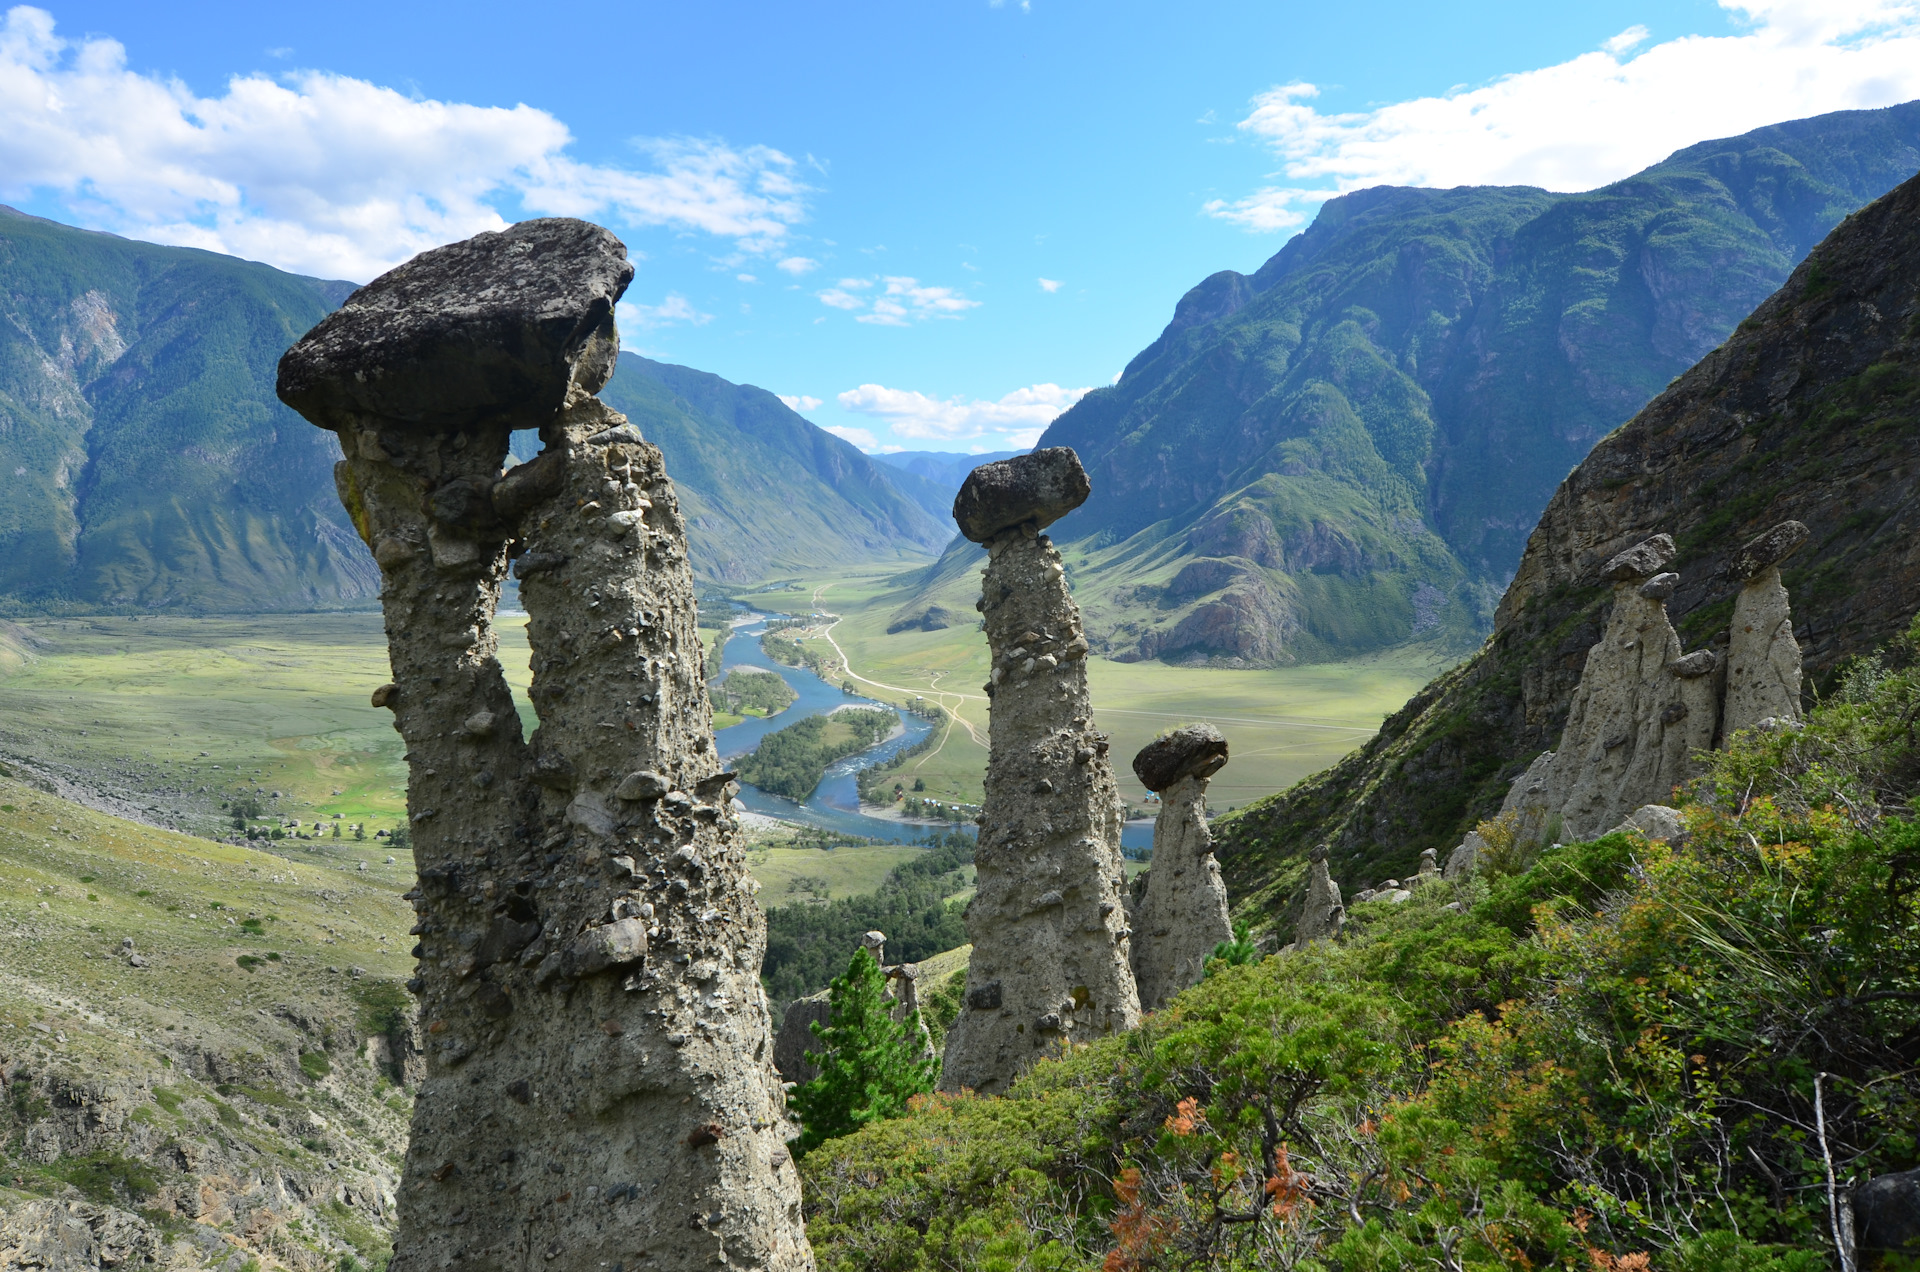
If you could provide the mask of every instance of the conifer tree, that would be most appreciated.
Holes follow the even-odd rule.
[[[854,1132],[867,1123],[901,1115],[911,1096],[932,1091],[937,1071],[935,1061],[921,1058],[920,1028],[917,1010],[898,1023],[892,1018],[883,973],[868,949],[856,949],[845,975],[830,984],[830,1021],[810,1025],[823,1050],[805,1053],[807,1061],[819,1068],[816,1078],[794,1090],[788,1104],[804,1130],[795,1148],[803,1153],[828,1140]]]

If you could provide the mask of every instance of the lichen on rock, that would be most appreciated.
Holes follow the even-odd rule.
[[[342,439],[336,483],[380,564],[393,682],[382,694],[409,749],[409,807],[418,872],[419,993],[430,1053],[407,1154],[393,1268],[527,1265],[586,1272],[646,1257],[650,1269],[737,1266],[800,1272],[811,1268],[759,970],[765,937],[714,747],[683,520],[659,451],[597,397],[618,352],[611,310],[632,274],[623,246],[607,231],[577,220],[536,220],[423,254],[359,291],[283,358],[279,389],[289,404]],[[511,557],[528,613],[537,731],[526,739],[496,656],[492,617]],[[544,454],[503,478],[510,429],[539,428]]]
[[[1058,552],[1040,530],[1086,498],[1087,479],[1071,449],[1054,448],[979,467],[954,501],[961,532],[988,546],[981,610],[992,655],[990,754],[976,858],[976,893],[966,912],[972,951],[962,1012],[947,1036],[941,1088],[1000,1093],[1033,1061],[1066,1045],[1133,1027],[1140,1014],[1130,955],[1119,840],[1123,813],[1108,757],[1109,740],[1094,728],[1084,661],[1088,647]]]

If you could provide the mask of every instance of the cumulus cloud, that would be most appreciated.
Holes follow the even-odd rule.
[[[870,453],[879,448],[879,441],[871,431],[858,427],[827,425],[824,430],[852,444],[864,452]]]
[[[1920,97],[1920,4],[1913,0],[1719,0],[1745,30],[1726,36],[1688,36],[1646,46],[1646,28],[1631,26],[1597,50],[1556,65],[1506,76],[1481,87],[1399,102],[1362,112],[1323,113],[1312,104],[1320,89],[1307,82],[1280,85],[1258,96],[1239,129],[1267,144],[1282,160],[1281,180],[1240,200],[1208,202],[1204,211],[1258,232],[1296,228],[1330,194],[1375,185],[1529,184],[1560,191],[1591,189],[1628,175],[1695,141],[1739,134],[1770,123],[1838,110],[1877,107]]]
[[[660,304],[651,306],[624,300],[616,309],[616,320],[625,327],[652,328],[680,324],[699,326],[711,321],[712,315],[698,311],[686,297],[677,293],[670,293]]]
[[[997,445],[973,447],[978,450],[1031,447],[1050,422],[1090,391],[1091,387],[1069,388],[1046,382],[1017,390],[995,401],[957,397],[942,400],[914,391],[888,388],[877,384],[865,384],[837,395],[838,403],[847,410],[883,419],[897,436],[951,442],[990,438]]]
[[[803,412],[812,411],[822,405],[822,399],[808,395],[778,395],[780,400],[790,409],[797,412]]]
[[[308,273],[365,280],[427,247],[503,226],[518,215],[587,215],[627,228],[667,227],[732,239],[745,252],[772,254],[806,209],[793,160],[775,149],[705,139],[656,139],[637,143],[646,163],[629,168],[584,163],[570,157],[571,134],[555,116],[530,106],[492,107],[415,98],[367,81],[320,71],[235,75],[218,96],[201,97],[181,81],[130,70],[124,46],[107,37],[64,38],[44,9],[18,5],[0,20],[0,197],[20,203],[45,193],[64,201],[74,219],[139,238],[232,253]]]
[[[980,302],[964,297],[952,288],[923,286],[914,277],[886,276],[879,279],[842,278],[835,286],[816,293],[822,303],[835,308],[858,312],[856,321],[869,324],[902,327],[931,318],[959,318],[964,311],[979,306]],[[877,287],[881,289],[871,296],[857,294]]]
[[[1061,280],[1055,280],[1042,277],[1037,280],[1040,288],[1045,292],[1050,294],[1058,292],[1064,284]]]
[[[818,268],[819,262],[803,256],[792,256],[780,260],[775,264],[777,268],[795,277],[800,277]]]

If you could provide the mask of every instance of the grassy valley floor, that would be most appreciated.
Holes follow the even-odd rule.
[[[1131,757],[1167,728],[1198,721],[1212,722],[1229,737],[1234,760],[1211,784],[1211,801],[1220,812],[1284,788],[1338,760],[1373,735],[1382,720],[1450,663],[1422,646],[1346,662],[1261,670],[1220,669],[1089,659],[1088,668],[1097,721],[1112,734],[1116,776],[1130,805],[1144,806],[1147,794],[1130,772]],[[784,633],[801,637],[803,646],[838,660],[863,693],[898,703],[922,696],[954,715],[935,749],[907,761],[898,771],[910,788],[915,777],[926,783],[925,797],[978,804],[986,762],[987,700],[981,689],[990,666],[986,641],[969,613],[955,626],[933,631],[886,632],[905,594],[897,577],[870,570],[794,580],[737,596],[736,601],[770,611],[824,615],[808,628]]]

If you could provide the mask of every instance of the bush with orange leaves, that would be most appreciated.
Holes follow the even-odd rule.
[[[1685,796],[1683,851],[1627,833],[1550,850],[1517,874],[1426,885],[1402,906],[1362,908],[1339,941],[1219,971],[1132,1032],[1039,1064],[1003,1098],[925,1098],[908,1115],[827,1145],[803,1162],[809,1230],[823,1272],[1143,1272],[1251,1269],[1632,1272],[1806,1272],[1836,1265],[1826,1195],[1830,1157],[1835,1185],[1920,1164],[1920,822],[1912,819],[1920,679],[1907,664],[1920,642],[1856,668],[1800,728],[1736,738]],[[1817,1081],[1823,1100],[1823,1142],[1812,1111]]]

